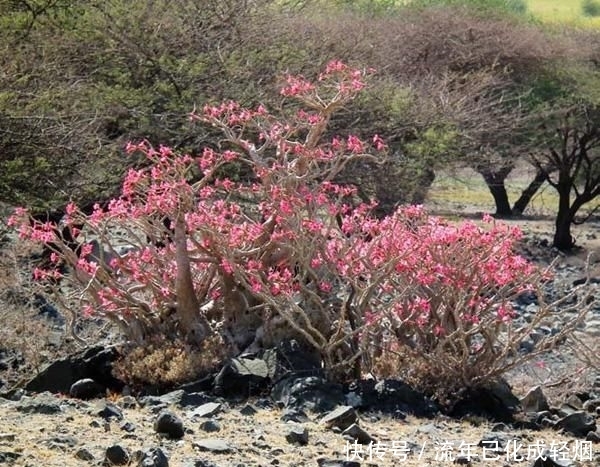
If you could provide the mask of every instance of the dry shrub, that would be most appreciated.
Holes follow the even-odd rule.
[[[583,340],[579,335],[578,329],[588,317],[593,307],[597,305],[593,289],[587,284],[575,287],[561,298],[549,303],[545,298],[545,291],[548,284],[545,272],[539,271],[539,275],[533,274],[525,279],[531,293],[537,297],[539,307],[531,322],[518,322],[515,314],[499,326],[491,316],[482,315],[476,324],[464,324],[438,336],[433,332],[426,333],[421,341],[413,342],[397,338],[402,332],[390,330],[388,335],[379,340],[381,351],[372,361],[371,373],[378,377],[398,377],[435,398],[440,403],[451,406],[466,390],[511,374],[521,375],[525,369],[535,369],[537,365],[550,370],[543,383],[556,394],[556,388],[568,387],[574,392],[584,376],[593,367],[598,368],[598,346],[594,349],[588,347],[587,352],[583,352]],[[528,339],[539,327],[552,321],[557,311],[572,317],[565,321],[558,332],[541,337],[531,351],[521,350],[521,343]],[[568,362],[584,361],[575,369],[572,364],[568,374],[563,374],[555,362],[547,368],[544,362],[545,357],[558,350],[561,356],[569,349],[573,353]],[[496,303],[502,302],[502,293],[495,291],[489,298]],[[452,294],[447,291],[439,295],[450,302]],[[450,304],[445,308],[444,317],[453,308]],[[466,313],[467,306],[465,301],[459,313]],[[519,296],[519,292],[508,299],[512,301]],[[461,299],[467,294],[461,291]],[[404,324],[398,330],[408,327]]]
[[[590,54],[581,47],[586,41],[573,34],[551,33],[535,25],[509,17],[493,16],[484,17],[467,8],[443,6],[415,10],[407,9],[384,17],[367,15],[359,12],[327,9],[320,6],[313,12],[307,7],[298,12],[278,15],[277,20],[246,25],[243,31],[250,47],[261,46],[280,51],[271,68],[284,67],[299,73],[311,74],[330,58],[338,58],[350,63],[374,68],[378,73],[372,83],[374,94],[379,97],[384,96],[382,89],[390,83],[398,90],[395,95],[386,95],[381,103],[376,97],[361,107],[348,105],[332,121],[332,128],[337,132],[349,128],[357,135],[378,133],[384,136],[392,148],[399,147],[410,157],[415,156],[402,142],[414,140],[430,127],[455,128],[461,136],[458,154],[469,154],[472,149],[494,145],[515,144],[515,135],[523,119],[521,100],[528,91],[529,78],[557,61],[563,64],[582,59]],[[392,184],[396,192],[418,177],[397,173],[402,182]],[[412,95],[409,106],[399,105],[401,90]],[[449,162],[439,157],[424,164],[434,166]],[[289,50],[289,44],[301,44],[293,52]],[[413,157],[417,161],[423,162],[422,157]],[[267,24],[268,31],[261,30]]]
[[[566,401],[569,396],[587,392],[593,383],[594,377],[594,369],[581,362],[571,348],[562,348],[560,354],[561,363],[543,358],[536,362],[531,362],[513,370],[506,375],[515,394],[521,397],[526,395],[528,391],[539,385],[551,406],[559,406]]]
[[[411,11],[407,10],[384,17],[364,15],[357,12],[320,9],[311,14],[305,9],[294,14],[279,15],[276,20],[269,23],[269,36],[260,29],[268,24],[263,22],[245,25],[244,36],[255,41],[257,46],[262,39],[265,46],[276,42],[299,45],[299,54],[312,54],[313,62],[304,63],[311,73],[332,57],[376,68],[380,73],[407,81],[417,80],[424,75],[443,73],[447,71],[470,72],[491,67],[507,68],[518,74],[533,70],[546,60],[557,60],[572,57],[578,50],[578,41],[568,37],[550,34],[536,25],[497,16],[482,17],[467,8],[455,7],[439,7]],[[293,71],[306,73],[306,68]]]
[[[32,300],[31,282],[25,274],[21,273],[24,259],[30,252],[22,246],[15,246],[8,235],[3,239],[0,251],[0,357],[3,356],[6,364],[0,371],[0,379],[4,385],[4,389],[32,376],[40,370],[42,366],[63,353],[67,345],[61,337],[61,331],[57,331],[51,321],[44,319],[33,305]]]
[[[122,358],[114,364],[113,374],[124,382],[134,387],[149,385],[162,388],[168,388],[182,383],[191,381],[211,371],[227,357],[222,339],[218,336],[211,336],[204,341],[198,349],[178,339],[174,340],[156,339],[144,345],[128,350]]]
[[[454,374],[440,372],[436,365],[423,356],[422,352],[407,345],[400,345],[393,351],[386,351],[373,360],[372,372],[380,377],[400,378],[406,383],[434,397],[442,405],[450,405],[455,398],[451,400],[450,395],[458,396],[456,389],[456,378]]]

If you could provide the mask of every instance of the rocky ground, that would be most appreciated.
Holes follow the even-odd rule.
[[[329,424],[313,414],[295,421],[285,421],[285,410],[271,406],[270,400],[254,399],[238,405],[218,401],[210,402],[186,400],[178,393],[140,399],[125,396],[88,402],[44,393],[15,402],[1,401],[0,463],[24,466],[61,466],[122,465],[199,467],[302,466],[340,467],[367,466],[437,466],[454,464],[488,466],[524,465],[529,466],[596,466],[600,461],[600,444],[551,429],[534,430],[516,429],[506,424],[485,422],[480,420],[462,421],[440,416],[430,419],[411,417],[396,419],[373,412],[360,414],[358,420],[352,408],[338,410],[341,414],[332,414]],[[358,438],[361,442],[375,440],[377,444],[357,446],[353,440]]]
[[[243,399],[221,398],[193,386],[161,396],[134,396],[94,390],[90,394],[70,385],[90,375],[69,360],[69,372],[42,371],[46,364],[75,350],[74,344],[64,337],[65,322],[50,309],[23,296],[27,289],[17,270],[20,266],[9,242],[4,237],[0,273],[2,306],[0,310],[0,393],[4,392],[0,400],[0,464],[23,466],[66,466],[119,465],[204,467],[270,466],[437,466],[454,464],[480,466],[600,466],[600,370],[583,363],[576,347],[563,346],[544,359],[511,372],[506,379],[514,387],[510,395],[495,390],[471,397],[472,416],[466,410],[448,417],[396,382],[372,387],[346,388],[328,386],[313,376],[288,381],[285,387],[270,392],[268,381],[261,381],[261,395]],[[549,248],[548,221],[519,220],[527,235],[522,245],[523,253],[543,265],[558,257],[556,282],[552,291],[557,297],[573,289],[573,282],[586,277],[585,263],[589,253],[597,254],[588,271],[591,277],[600,278],[600,243],[597,223],[576,230],[580,251],[565,257]],[[579,329],[591,349],[598,348],[600,337],[600,307],[595,307]],[[570,318],[566,313],[557,313],[535,331],[542,334],[556,332]],[[536,304],[518,303],[519,318],[525,323],[535,315]],[[41,370],[36,384],[25,385],[29,390],[5,391],[17,382],[25,382]],[[519,404],[514,395],[522,398],[534,387],[540,387]],[[535,345],[536,336],[532,334],[530,344]],[[243,383],[248,375],[237,375]]]

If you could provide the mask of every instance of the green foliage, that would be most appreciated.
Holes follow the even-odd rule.
[[[596,0],[583,0],[581,6],[583,15],[590,17],[596,17],[600,16],[600,1]]]
[[[496,12],[520,15],[527,14],[527,2],[524,0],[408,0],[404,3],[411,8],[422,8],[442,6],[459,7],[464,7],[484,13],[489,12]]]
[[[539,109],[566,106],[576,103],[585,102],[594,105],[600,104],[600,70],[586,63],[570,61],[572,62],[551,64],[529,79],[525,84],[528,92],[522,101],[530,111],[534,112]]]
[[[78,8],[75,22],[50,8],[34,18],[22,8],[0,10],[0,22],[6,25],[11,37],[0,49],[0,61],[5,65],[6,73],[0,75],[0,113],[6,134],[1,143],[0,166],[6,168],[0,176],[0,199],[10,203],[57,207],[72,198],[85,203],[89,193],[110,193],[118,187],[117,179],[129,163],[120,155],[126,141],[146,139],[194,153],[206,141],[219,142],[209,128],[197,128],[190,133],[187,116],[190,111],[207,103],[233,99],[245,104],[263,103],[271,109],[282,105],[276,86],[285,72],[311,74],[333,56],[344,58],[357,50],[355,38],[321,33],[331,29],[328,12],[311,9],[292,17],[278,13],[279,1],[263,0],[242,9],[244,2],[233,2],[227,7],[217,0],[208,1],[201,5],[192,0],[184,1],[177,10],[166,0],[154,2],[111,0],[94,5],[74,2],[51,3],[58,8]],[[344,133],[354,124],[364,134],[380,133],[384,138],[401,139],[409,117],[405,97],[392,80],[380,96],[372,94],[368,108],[363,113],[341,112],[334,131]],[[33,155],[47,161],[45,167],[33,164]],[[27,184],[17,182],[20,178],[41,181]],[[348,21],[358,21],[358,17],[349,15]],[[228,17],[222,9],[232,7]],[[379,66],[364,59],[363,64]]]
[[[375,15],[389,14],[391,12],[397,11],[400,3],[396,0],[334,0],[336,4],[350,10],[357,11],[364,14]]]
[[[427,164],[434,165],[442,165],[455,158],[459,140],[460,134],[457,130],[449,126],[434,126],[426,129],[421,133],[416,141],[411,142],[406,145],[406,151],[417,156],[420,160],[424,160]]]

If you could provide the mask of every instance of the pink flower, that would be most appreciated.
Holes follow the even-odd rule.
[[[382,138],[378,135],[377,134],[373,136],[373,145],[374,143],[376,149],[379,151],[385,150],[387,147],[385,143]]]
[[[283,96],[291,97],[300,95],[307,94],[314,90],[315,88],[314,84],[308,81],[301,77],[289,76],[285,79],[287,84],[280,92]]]
[[[326,75],[330,74],[334,72],[340,72],[344,71],[348,68],[347,67],[344,63],[339,60],[331,60],[326,66],[324,73]]]
[[[364,153],[364,145],[362,141],[358,138],[355,136],[351,135],[349,136],[348,136],[346,145],[348,150],[355,154],[359,154]]]
[[[224,258],[223,258],[220,263],[221,267],[226,274],[233,274],[234,270],[234,269],[233,265],[229,261]]]

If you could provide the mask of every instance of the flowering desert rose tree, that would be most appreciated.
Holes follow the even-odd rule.
[[[280,94],[300,102],[302,109],[289,118],[277,117],[261,106],[249,110],[232,101],[191,113],[190,119],[218,127],[224,136],[218,148],[205,147],[198,157],[178,154],[166,147],[153,148],[145,142],[127,145],[127,153],[143,153],[151,162],[147,168],[128,171],[120,197],[86,215],[70,203],[62,226],[32,221],[22,208],[11,219],[22,237],[50,245],[55,269],[33,271],[36,279],[63,279],[57,296],[74,317],[84,314],[103,317],[117,323],[127,339],[142,345],[154,336],[182,339],[197,347],[218,340],[234,355],[249,346],[268,346],[284,338],[296,338],[319,353],[330,375],[357,376],[364,371],[410,377],[420,372],[424,384],[435,388],[435,380],[468,386],[495,377],[523,359],[516,346],[532,329],[514,329],[511,301],[526,291],[536,292],[545,276],[512,250],[520,232],[498,225],[483,229],[470,222],[454,226],[426,215],[420,207],[403,207],[383,220],[371,215],[374,204],[357,203],[354,188],[332,182],[349,162],[361,158],[384,160],[385,143],[376,135],[367,142],[355,136],[325,138],[330,116],[363,90],[368,73],[333,60],[315,81],[289,75]],[[226,166],[234,161],[248,166],[254,176],[242,182],[227,178]],[[79,252],[59,236],[66,226],[70,235],[83,241]],[[570,329],[568,325],[562,334],[537,343],[539,352],[547,349]],[[544,306],[531,327],[541,320],[550,308]],[[60,267],[66,265],[71,272],[63,278]]]
[[[75,300],[62,300],[75,312],[105,317],[117,323],[128,338],[140,342],[155,334],[175,334],[198,344],[212,334],[222,335],[235,350],[268,333],[273,322],[283,319],[313,346],[327,352],[328,298],[336,295],[336,268],[318,264],[325,256],[327,240],[341,234],[338,223],[341,215],[351,209],[346,200],[354,194],[354,188],[337,186],[330,181],[355,158],[376,158],[369,153],[386,149],[377,135],[368,144],[354,136],[321,141],[331,115],[363,89],[368,72],[352,69],[340,62],[331,62],[314,83],[299,77],[288,76],[281,95],[298,99],[306,107],[289,120],[277,119],[262,106],[247,110],[232,102],[205,107],[201,114],[192,113],[191,117],[222,129],[226,137],[220,150],[205,148],[197,158],[176,154],[168,147],[153,148],[144,142],[127,146],[127,153],[142,153],[152,162],[147,169],[129,171],[123,184],[122,195],[103,208],[98,205],[89,217],[71,203],[60,227],[49,223],[31,222],[25,210],[17,210],[10,223],[18,226],[21,237],[45,243],[56,251],[51,258],[58,268],[33,271],[37,279],[57,279],[61,275],[59,267],[65,263],[75,272],[64,279],[72,282]],[[253,183],[237,183],[219,175],[223,166],[236,160],[250,166],[256,178]],[[60,235],[65,226],[85,244],[76,252]],[[102,245],[100,252],[93,252],[92,237]],[[129,246],[127,255],[121,255],[117,245]],[[172,237],[172,242],[159,247],[165,237]],[[254,142],[248,135],[259,136]],[[164,219],[170,219],[166,229]]]

